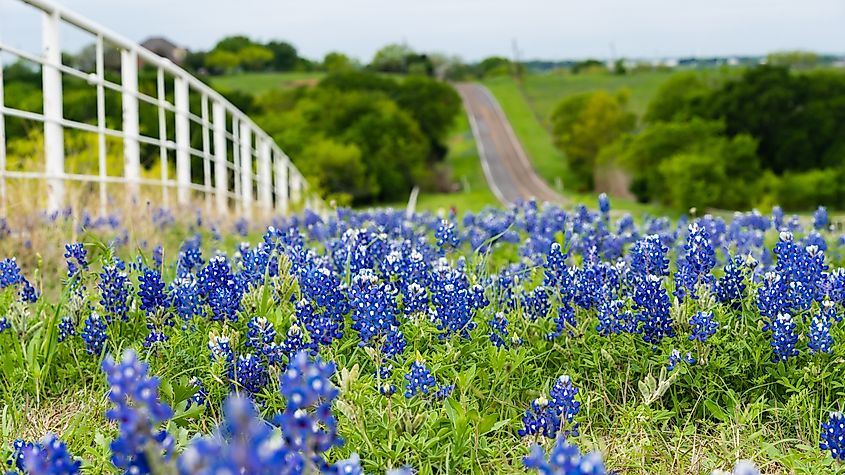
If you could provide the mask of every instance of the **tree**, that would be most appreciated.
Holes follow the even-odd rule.
[[[272,52],[272,59],[269,65],[271,70],[278,71],[289,71],[294,70],[297,66],[299,57],[296,48],[290,43],[282,41],[271,41],[266,44],[265,47]]]
[[[250,38],[244,35],[235,35],[233,36],[228,36],[221,39],[215,46],[212,51],[216,50],[219,51],[226,51],[235,53],[247,47],[255,44]]]
[[[705,121],[697,118],[687,122],[661,122],[653,124],[637,134],[626,137],[602,151],[601,160],[613,160],[627,170],[632,178],[632,190],[641,201],[657,201],[683,210],[691,206],[715,206],[730,209],[738,209],[749,206],[755,198],[755,189],[760,173],[759,159],[756,154],[756,142],[748,133],[729,138],[724,135],[724,125],[716,121]],[[700,191],[705,185],[682,180],[693,180],[697,175],[703,182],[723,175],[723,181],[714,182],[718,193],[706,199],[696,199],[696,204],[690,204],[691,196],[700,197]],[[700,171],[688,172],[680,169],[687,158],[696,167],[709,163],[715,168],[713,172]],[[689,192],[683,191],[684,186],[691,188]]]
[[[510,60],[503,57],[494,56],[492,57],[488,57],[481,61],[477,66],[478,74],[480,77],[501,76],[511,74],[512,70],[512,64]]]
[[[225,50],[221,50],[215,49],[206,55],[205,60],[205,67],[211,72],[218,73],[223,73],[231,71],[237,68],[240,64],[240,59],[237,53]]]
[[[636,124],[636,116],[625,108],[628,93],[624,90],[614,96],[605,91],[599,91],[574,95],[561,101],[555,109],[551,118],[556,145],[565,153],[571,169],[585,189],[593,189],[593,176],[596,160],[601,148],[610,144],[623,134],[633,129]]]
[[[403,44],[388,44],[377,51],[373,59],[370,64],[370,68],[376,71],[386,72],[403,73],[407,72],[408,64],[408,57],[416,53],[408,46]]]
[[[323,67],[327,73],[334,73],[351,71],[353,68],[353,64],[350,58],[345,54],[338,52],[330,52],[325,55],[323,62]]]
[[[713,88],[708,85],[700,74],[691,71],[674,74],[659,87],[655,96],[649,103],[643,120],[650,123],[652,122],[678,120],[689,120],[701,107],[702,102],[706,100],[712,92]]]
[[[265,70],[267,66],[274,58],[273,52],[269,49],[258,45],[250,45],[240,50],[236,53],[239,61],[239,65],[243,70],[250,71],[258,71]]]
[[[461,98],[450,85],[427,77],[411,76],[402,81],[396,93],[393,97],[402,108],[410,112],[411,116],[419,123],[423,132],[435,142],[443,141],[461,110]]]
[[[367,176],[367,170],[362,158],[361,150],[355,144],[342,144],[329,139],[317,139],[311,141],[300,153],[297,157],[297,162],[302,173],[317,187],[326,191],[328,199],[334,199],[339,205],[350,205],[354,202],[370,197],[378,192],[378,185],[372,176]]]

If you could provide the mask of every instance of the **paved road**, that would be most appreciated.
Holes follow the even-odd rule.
[[[520,200],[525,200],[533,197],[540,201],[563,203],[565,199],[549,187],[533,168],[502,110],[488,89],[482,85],[474,83],[464,83],[456,86],[468,115],[486,179],[492,191],[502,203],[508,205]]]

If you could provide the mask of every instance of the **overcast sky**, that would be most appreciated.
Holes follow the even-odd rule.
[[[304,57],[320,58],[328,51],[339,50],[367,62],[381,45],[392,42],[405,42],[417,50],[442,52],[472,61],[491,55],[511,55],[513,38],[517,41],[522,58],[560,59],[610,56],[613,48],[617,56],[650,58],[670,56],[760,54],[783,49],[804,49],[836,53],[845,53],[845,0],[363,0],[56,0],[61,4],[137,42],[151,35],[163,35],[192,49],[208,49],[222,36],[233,34],[246,34],[261,40],[283,39],[294,43]],[[18,46],[39,41],[37,18],[16,0],[0,0],[0,40]],[[69,33],[65,35],[71,45],[85,40]]]

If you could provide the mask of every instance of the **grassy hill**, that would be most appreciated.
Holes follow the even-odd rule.
[[[226,90],[231,90],[249,93],[256,96],[277,88],[284,88],[316,84],[325,74],[321,72],[270,72],[266,73],[242,73],[213,77],[209,80],[214,87]]]

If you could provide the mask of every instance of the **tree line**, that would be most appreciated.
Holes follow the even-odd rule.
[[[592,188],[597,165],[612,164],[626,169],[632,180],[630,190],[643,202],[655,201],[683,210],[693,206],[736,209],[777,204],[796,209],[815,207],[820,204],[840,208],[845,201],[845,74],[835,70],[796,71],[782,65],[760,65],[733,77],[718,77],[692,72],[676,73],[662,85],[640,121],[627,109],[627,93],[593,92],[567,97],[555,109],[551,118],[556,145],[565,153],[573,171],[585,188]]]

